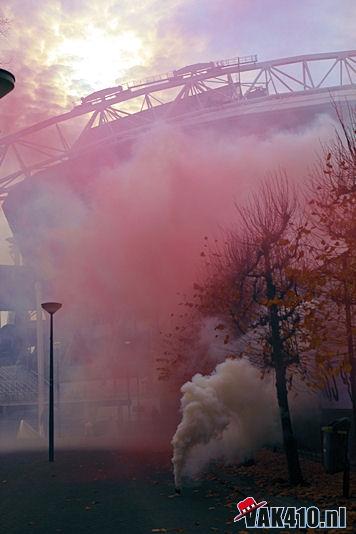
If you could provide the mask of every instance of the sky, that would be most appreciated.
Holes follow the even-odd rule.
[[[191,63],[255,54],[262,60],[301,54],[350,49],[354,48],[354,22],[356,18],[356,2],[352,0],[248,0],[92,0],[1,0],[0,14],[11,21],[6,36],[0,40],[0,57],[3,67],[13,71],[17,79],[16,90],[1,104],[0,133],[5,134],[24,126],[69,109],[84,96],[98,89],[115,85],[123,82],[172,70]]]

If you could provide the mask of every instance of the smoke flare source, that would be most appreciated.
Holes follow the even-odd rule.
[[[182,484],[182,476],[187,475],[194,475],[212,459],[221,458],[241,461],[249,457],[264,444],[277,441],[279,437],[279,430],[276,404],[272,381],[267,379],[261,380],[258,371],[245,359],[234,360],[230,359],[217,365],[213,373],[207,377],[197,374],[188,382],[183,385],[181,389],[183,395],[181,401],[182,419],[172,440],[175,487],[179,488]]]

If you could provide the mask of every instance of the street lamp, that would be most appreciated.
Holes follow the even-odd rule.
[[[62,303],[52,302],[41,303],[42,308],[48,313],[50,314],[50,351],[49,394],[49,427],[48,431],[49,445],[49,462],[54,462],[54,387],[53,372],[54,368],[53,355],[53,315],[62,307]]]
[[[15,78],[13,74],[6,70],[2,69],[0,69],[0,98],[1,98],[13,90],[15,85]]]

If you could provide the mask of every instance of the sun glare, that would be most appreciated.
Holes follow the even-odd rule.
[[[101,30],[93,28],[87,31],[85,38],[76,38],[64,40],[53,52],[50,59],[70,66],[73,70],[73,79],[82,80],[86,82],[94,90],[114,85],[118,79],[125,77],[127,70],[134,66],[142,63],[142,55],[143,49],[141,41],[134,32],[128,31],[116,35],[108,34]]]

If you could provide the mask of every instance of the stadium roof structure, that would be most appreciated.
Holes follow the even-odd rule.
[[[118,145],[134,139],[157,123],[179,124],[191,126],[216,122],[225,119],[235,119],[252,114],[282,110],[315,108],[330,105],[331,101],[356,103],[356,50],[295,56],[260,62],[256,55],[194,64],[150,78],[126,83],[97,91],[85,97],[68,112],[52,117],[0,139],[0,199],[4,199],[12,186],[20,180],[27,178],[47,168],[92,152],[101,148]]]

